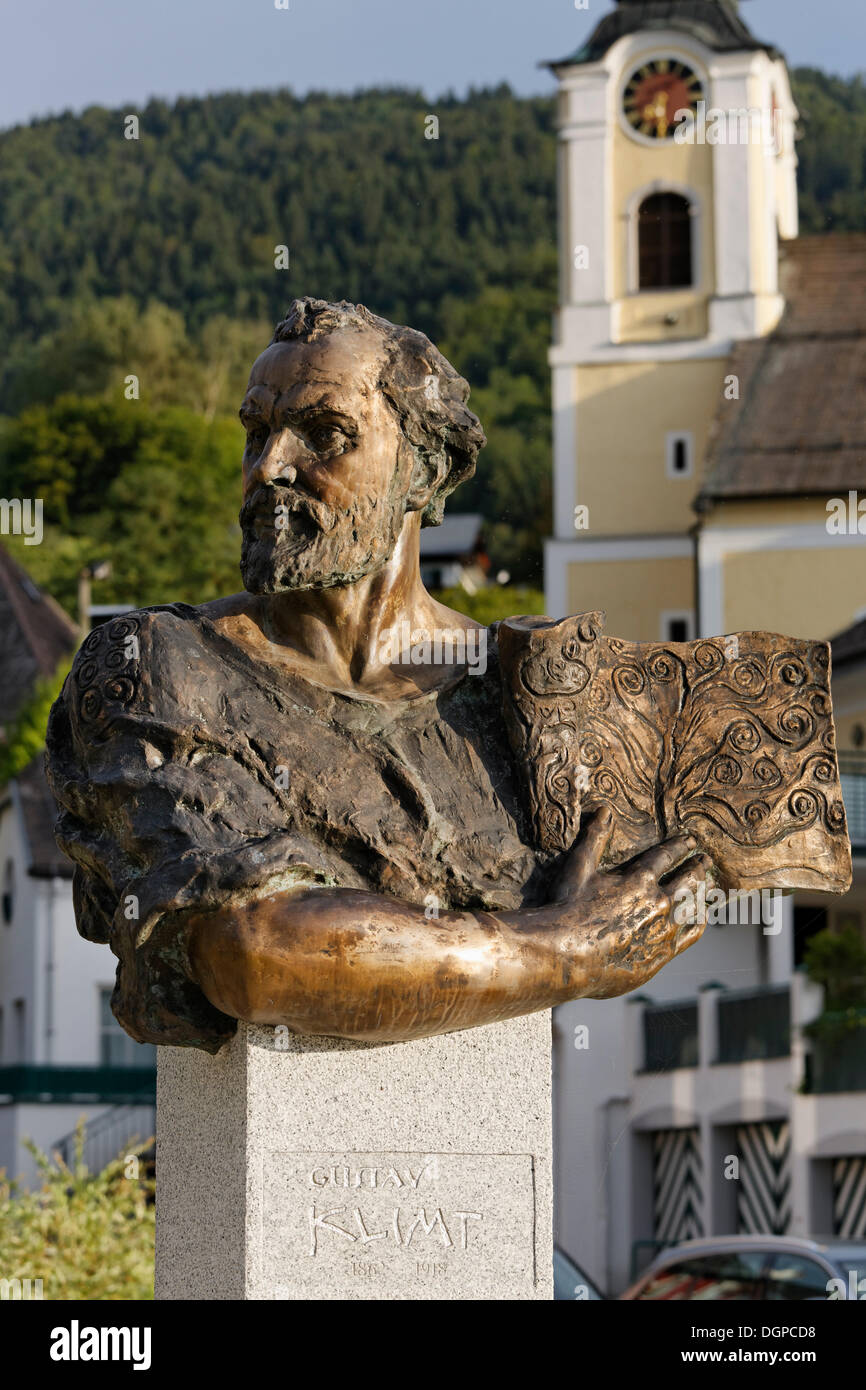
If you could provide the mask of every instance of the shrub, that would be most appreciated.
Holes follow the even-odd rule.
[[[544,595],[538,589],[491,585],[471,594],[459,587],[436,591],[432,596],[446,606],[467,616],[484,625],[513,616],[545,614]]]
[[[151,1300],[153,1296],[154,1230],[154,1182],[139,1156],[149,1145],[139,1144],[109,1163],[100,1173],[90,1173],[82,1160],[83,1128],[78,1129],[75,1160],[70,1168],[56,1153],[50,1159],[33,1144],[26,1144],[37,1162],[42,1185],[30,1191],[19,1190],[0,1171],[0,1279],[42,1279],[42,1297],[47,1300]]]

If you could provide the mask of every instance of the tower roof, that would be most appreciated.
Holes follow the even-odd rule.
[[[598,61],[616,41],[628,34],[655,30],[675,30],[690,35],[712,50],[727,52],[762,50],[778,57],[778,50],[773,46],[756,39],[740,16],[737,0],[617,0],[617,9],[602,19],[584,44],[574,54],[545,64],[555,70],[560,67]]]
[[[38,677],[52,675],[62,658],[76,647],[78,636],[74,623],[51,597],[41,591],[4,548],[0,545],[0,738],[4,727],[12,722]]]

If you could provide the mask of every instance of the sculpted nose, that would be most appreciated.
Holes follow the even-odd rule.
[[[281,483],[289,487],[295,481],[298,469],[292,457],[300,446],[296,438],[288,431],[281,431],[270,436],[250,476],[249,485]]]

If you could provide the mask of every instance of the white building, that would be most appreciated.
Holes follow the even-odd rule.
[[[420,537],[420,575],[426,587],[433,590],[462,587],[471,595],[487,583],[489,560],[485,550],[482,515],[474,513],[453,513],[446,516],[440,526],[423,528]]]
[[[115,963],[107,946],[100,948],[81,939],[75,927],[71,863],[59,852],[52,833],[57,811],[45,780],[40,757],[0,791],[0,1157],[0,1168],[28,1183],[36,1168],[22,1141],[27,1137],[47,1151],[67,1137],[83,1115],[89,1123],[86,1156],[93,1163],[115,1155],[133,1133],[147,1139],[153,1129],[154,1049],[138,1047],[120,1028],[109,1009]],[[38,676],[50,676],[78,641],[75,627],[52,600],[40,592],[24,572],[0,548],[0,724],[8,737],[15,717]]]

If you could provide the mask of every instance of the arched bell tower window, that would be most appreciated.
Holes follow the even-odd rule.
[[[693,284],[692,207],[688,199],[675,192],[658,192],[650,195],[641,203],[638,214],[638,261],[640,290],[657,290],[689,287]]]

